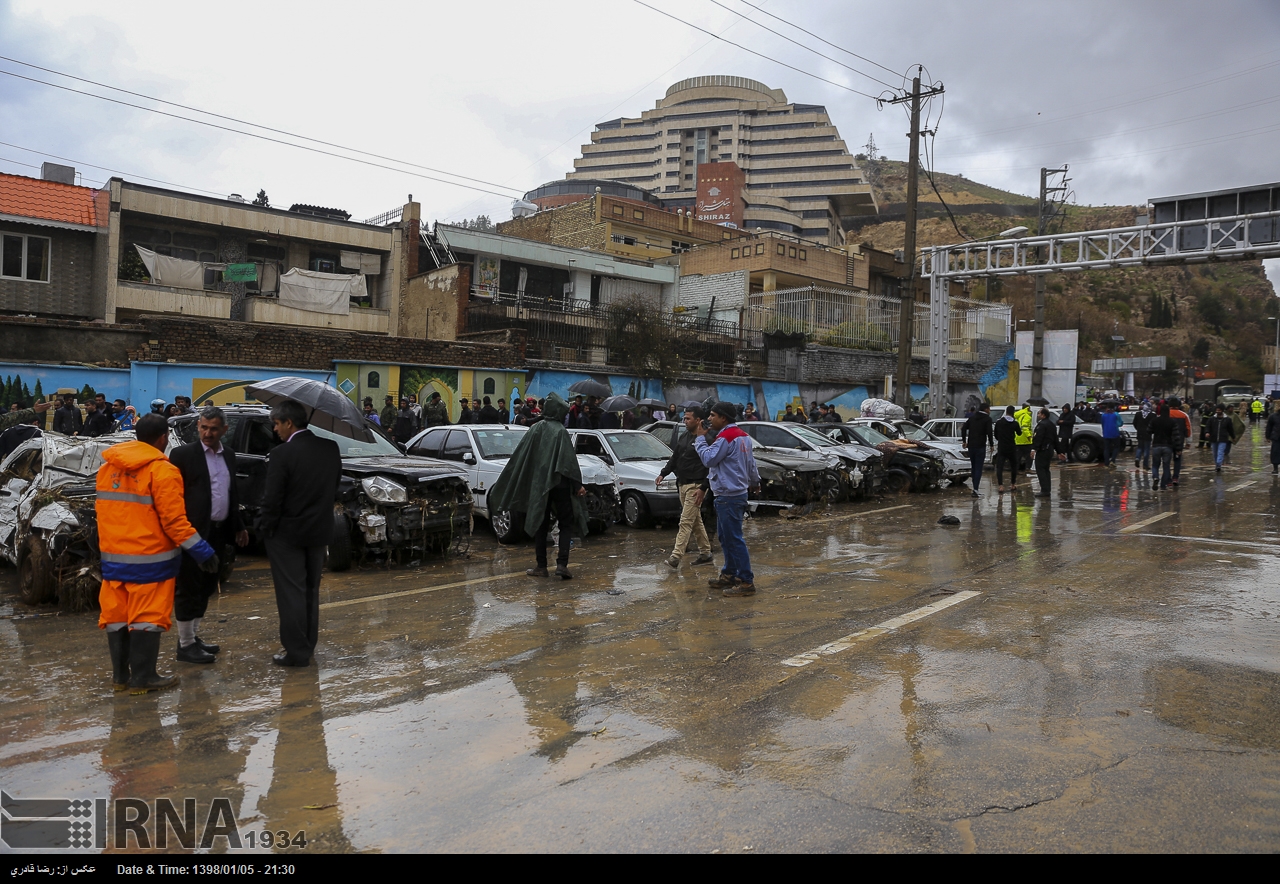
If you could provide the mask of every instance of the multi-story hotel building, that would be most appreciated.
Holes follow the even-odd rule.
[[[777,230],[825,244],[840,246],[853,218],[877,212],[872,190],[823,106],[790,103],[783,92],[748,78],[716,75],[691,78],[672,85],[653,110],[644,111],[639,119],[621,118],[598,124],[566,181],[607,179],[660,195],[664,207],[696,210],[699,166],[709,175],[708,164],[732,161],[744,173],[742,228]]]

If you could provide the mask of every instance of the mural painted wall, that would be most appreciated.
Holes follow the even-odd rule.
[[[978,391],[987,401],[995,406],[1017,404],[1020,379],[1020,364],[1016,357],[1016,350],[1011,347],[1000,361],[979,378]]]
[[[62,390],[73,390],[78,393],[87,385],[97,393],[102,393],[110,400],[123,397],[130,402],[130,370],[82,366],[48,365],[25,363],[0,363],[0,384],[8,389],[17,383],[19,390],[9,401],[21,399],[25,402],[32,402],[37,393],[37,385],[40,394],[47,398]],[[8,401],[0,404],[7,405]]]

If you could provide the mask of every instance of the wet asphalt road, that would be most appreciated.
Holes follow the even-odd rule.
[[[1280,546],[1280,492],[1257,428],[1217,476],[1206,451],[1189,450],[1180,491],[1151,492],[1131,465],[1055,469],[1052,500],[1033,498],[1030,488],[971,499],[968,486],[830,509],[796,520],[753,518],[746,528],[760,591],[753,599],[726,599],[706,589],[713,569],[663,566],[675,530],[617,528],[573,551],[574,581],[556,583],[524,577],[532,547],[501,548],[481,524],[467,558],[325,576],[318,665],[299,671],[272,667],[277,622],[266,561],[246,558],[212,607],[203,636],[225,648],[216,665],[201,667],[172,662],[173,634],[161,663],[183,676],[179,689],[141,697],[111,695],[105,642],[92,615],[31,614],[15,600],[13,569],[0,570],[0,783],[19,796],[229,797],[243,829],[306,830],[310,851],[1274,851],[1280,847]],[[935,524],[950,513],[959,527]]]

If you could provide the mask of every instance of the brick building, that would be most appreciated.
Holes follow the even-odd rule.
[[[107,204],[104,192],[74,185],[74,170],[46,163],[43,169],[49,180],[0,173],[0,313],[44,315],[72,319],[100,318],[103,314],[103,292],[95,289],[95,256],[105,261]]]

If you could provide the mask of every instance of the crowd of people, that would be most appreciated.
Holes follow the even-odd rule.
[[[25,440],[49,431],[71,437],[92,438],[135,429],[139,416],[135,408],[119,397],[111,402],[101,393],[80,403],[75,394],[68,393],[50,400],[28,405],[20,400],[10,403],[7,411],[0,416],[0,458],[6,456]],[[172,402],[157,398],[150,403],[149,413],[166,418],[181,414],[196,413],[190,397],[176,396]]]

